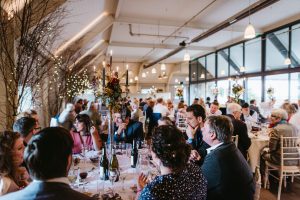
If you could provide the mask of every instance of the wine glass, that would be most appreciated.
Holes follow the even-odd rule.
[[[114,183],[116,180],[118,175],[118,171],[115,169],[110,169],[109,172],[109,179],[111,183],[112,189],[112,193],[114,197]]]
[[[126,153],[127,157],[129,157],[130,159],[131,156],[132,144],[130,144],[126,143]]]
[[[124,182],[126,178],[126,173],[125,175],[124,173],[120,175],[120,178],[122,182],[122,191],[125,191]]]

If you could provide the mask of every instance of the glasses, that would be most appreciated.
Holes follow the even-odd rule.
[[[280,118],[278,116],[272,115],[270,116],[274,118]]]

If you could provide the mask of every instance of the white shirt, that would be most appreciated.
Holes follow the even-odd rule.
[[[207,114],[209,116],[217,116],[222,115],[222,112],[219,110],[218,109],[215,113],[211,113],[210,108],[209,111]]]
[[[69,185],[70,183],[67,177],[60,177],[58,178],[48,179],[44,181],[45,182],[54,182],[63,183]],[[42,180],[32,180],[35,182],[43,182]]]
[[[165,106],[159,103],[155,105],[153,109],[153,113],[161,113],[162,117],[167,115],[168,112],[169,114],[168,108]]]
[[[256,111],[253,111],[255,112],[251,115],[249,114],[248,116],[244,115],[243,114],[245,121],[246,122],[250,122],[254,123],[252,122],[257,123],[258,121],[258,116]]]
[[[300,132],[300,112],[299,111],[293,115],[292,116],[289,121],[290,124],[294,125],[297,129],[298,133]]]
[[[212,151],[224,143],[222,142],[220,143],[219,143],[207,149],[205,150],[207,150],[207,154],[208,154]]]

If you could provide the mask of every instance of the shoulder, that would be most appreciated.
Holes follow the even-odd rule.
[[[6,176],[0,176],[0,196],[6,194],[8,192],[9,188],[13,181],[12,179]]]
[[[160,189],[161,191],[163,181],[163,177],[161,176],[157,176],[154,180],[146,185],[146,186],[142,191],[140,195],[139,199],[159,199],[159,194],[161,194]]]

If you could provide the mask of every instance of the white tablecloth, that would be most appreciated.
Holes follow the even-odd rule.
[[[260,160],[261,150],[268,145],[269,141],[269,136],[260,132],[259,131],[257,136],[256,137],[253,133],[249,133],[249,137],[251,138],[251,145],[249,149],[248,150],[250,166],[252,170],[253,174],[255,172],[255,168],[260,165]]]
[[[114,192],[119,194],[122,198],[122,200],[132,200],[136,198],[136,192],[132,191],[132,186],[137,185],[137,179],[140,172],[139,168],[131,168],[130,164],[130,158],[125,155],[117,155],[118,160],[120,169],[121,176],[125,176],[124,185],[124,189],[122,182],[121,177],[118,182],[114,182]],[[99,179],[99,163],[95,164],[90,162],[87,158],[85,163],[81,160],[80,164],[74,167],[75,169],[79,167],[84,169],[89,172],[87,177],[83,183],[88,182],[85,184],[80,184],[79,187],[75,187],[74,189],[81,192],[85,192],[93,194],[98,194],[102,195],[103,193],[107,193],[111,190],[112,186],[110,180],[104,181]],[[151,170],[151,168],[148,169]]]

